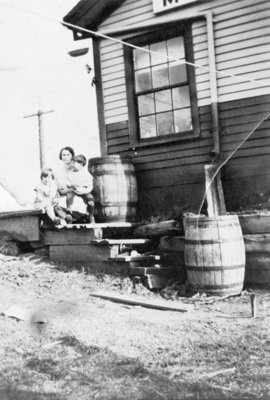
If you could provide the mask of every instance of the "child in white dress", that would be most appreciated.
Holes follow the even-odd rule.
[[[65,213],[58,204],[58,190],[57,186],[54,181],[54,174],[51,168],[44,168],[41,172],[41,177],[40,175],[41,180],[40,184],[34,189],[36,193],[34,204],[34,208],[43,210],[54,223],[56,225],[60,225],[65,226],[66,224],[65,217]]]

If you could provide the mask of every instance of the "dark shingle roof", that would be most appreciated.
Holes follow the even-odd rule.
[[[124,0],[81,0],[65,17],[64,15],[63,21],[80,27],[96,31],[99,25],[108,18],[109,15],[122,4]],[[73,30],[76,35],[76,28],[66,26]]]

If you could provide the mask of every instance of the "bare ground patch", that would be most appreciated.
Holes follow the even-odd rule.
[[[242,296],[215,301],[203,296],[185,300],[194,305],[194,310],[186,313],[153,310],[140,307],[122,305],[91,297],[91,291],[102,289],[128,293],[132,284],[126,279],[91,274],[81,268],[72,270],[29,254],[13,257],[0,255],[0,312],[4,312],[10,306],[16,304],[27,310],[32,317],[23,321],[0,315],[0,354],[1,358],[0,377],[0,400],[37,400],[140,399],[270,399],[270,386],[269,382],[270,364],[269,339],[270,305],[270,292],[266,289],[255,289],[259,317],[251,318],[249,292],[244,292]],[[145,297],[154,298],[160,296],[140,286],[137,292]],[[44,323],[35,323],[40,319]]]

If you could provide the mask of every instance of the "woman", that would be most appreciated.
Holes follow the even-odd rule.
[[[60,150],[59,157],[59,158],[62,162],[62,167],[57,170],[56,175],[56,183],[58,187],[59,193],[63,196],[68,195],[66,194],[70,192],[70,190],[67,186],[69,182],[69,179],[68,174],[72,169],[72,164],[73,158],[75,155],[74,151],[71,147],[67,146]]]
[[[61,196],[67,196],[68,193],[72,192],[72,189],[68,188],[69,183],[70,185],[69,176],[69,172],[73,169],[72,165],[73,161],[73,157],[76,155],[72,147],[66,146],[60,150],[59,157],[59,158],[62,162],[62,166],[56,171],[55,177],[55,181],[58,188],[58,191]],[[73,218],[69,214],[66,219],[67,221],[71,222]],[[66,203],[65,205],[61,204],[66,207]]]

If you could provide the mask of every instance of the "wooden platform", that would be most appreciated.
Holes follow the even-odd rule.
[[[123,252],[127,252],[133,249],[139,249],[143,251],[151,246],[151,240],[134,238],[132,234],[135,224],[124,222],[112,222],[108,223],[84,224],[72,224],[64,227],[49,229],[40,229],[40,240],[36,242],[30,242],[35,252],[41,251],[41,248],[46,249],[50,259],[55,262],[59,262],[72,267],[82,266],[90,270],[97,270],[108,273],[122,272],[125,270],[128,274],[128,263],[122,265],[112,262],[113,259]]]
[[[171,274],[173,274],[173,264],[170,259],[169,265],[162,265],[162,257],[154,252],[158,251],[159,240],[155,239],[133,237],[134,228],[139,224],[126,222],[116,222],[89,224],[71,224],[64,227],[44,225],[40,228],[40,218],[41,212],[37,210],[29,210],[25,211],[0,213],[0,232],[20,241],[28,242],[34,252],[39,255],[47,255],[51,261],[63,264],[71,268],[81,267],[89,271],[111,274],[119,274],[131,277],[141,277],[142,281],[147,282],[149,288],[161,288],[169,284]],[[173,247],[179,247],[178,240],[169,239],[163,240],[167,252]],[[172,257],[175,258],[175,252]]]
[[[18,210],[20,211],[0,212],[0,234],[6,234],[15,240],[24,242],[33,241],[37,241],[40,239],[39,222],[41,211],[39,210]]]

